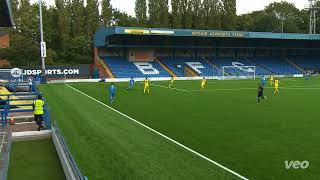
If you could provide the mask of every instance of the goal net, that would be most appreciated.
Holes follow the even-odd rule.
[[[256,77],[256,67],[254,66],[223,66],[222,68],[222,72],[221,79],[225,80],[230,79],[255,79]]]

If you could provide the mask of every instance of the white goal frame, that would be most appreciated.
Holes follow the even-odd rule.
[[[256,67],[254,66],[223,66],[222,69],[222,73],[221,77],[223,77],[220,79],[224,80],[229,79],[250,79],[251,76],[255,81],[256,77]],[[233,76],[227,75],[226,69],[236,69],[241,71],[246,72],[249,74],[250,73],[252,73],[252,75],[244,76]]]

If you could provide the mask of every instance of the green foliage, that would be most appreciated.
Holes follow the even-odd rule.
[[[146,0],[136,0],[135,5],[135,11],[136,17],[140,27],[146,27],[147,25],[147,4]]]
[[[236,14],[236,0],[222,0],[223,4],[223,13],[222,20],[221,25],[222,23],[222,28],[226,30],[235,30],[236,26],[237,15]]]
[[[111,25],[112,17],[112,6],[110,2],[110,0],[102,0],[102,10],[101,19],[102,25],[106,26],[110,26]]]
[[[116,9],[114,9],[113,12],[113,21],[114,25],[119,26],[137,26],[138,24],[137,19],[133,17],[124,12],[122,12]]]
[[[68,41],[65,48],[61,51],[58,52],[60,57],[61,57],[61,61],[55,62],[61,64],[67,63],[65,64],[88,64],[92,62],[92,42],[91,37],[87,36],[79,36],[74,38],[73,38]]]
[[[181,1],[182,0],[171,0],[171,4],[172,10],[170,16],[171,29],[172,28],[181,28],[181,22],[182,14],[180,9]]]
[[[28,37],[27,37],[22,33],[17,33],[11,36],[11,47],[6,49],[1,49],[0,52],[0,59],[6,59],[10,60],[11,64],[14,65],[32,65],[36,64],[40,62],[40,53],[39,46],[36,45],[38,44],[34,42],[32,38]]]
[[[66,180],[66,178],[58,156],[55,148],[54,144],[51,139],[46,139],[42,140],[26,141],[12,142],[12,149],[10,153],[10,159],[8,175],[8,180],[30,179],[35,180],[44,180],[42,179],[51,180]]]
[[[85,22],[86,32],[88,36],[92,37],[95,32],[98,28],[100,23],[99,20],[100,20],[99,11],[99,7],[98,9],[99,4],[98,0],[87,0],[87,4],[85,10]]]

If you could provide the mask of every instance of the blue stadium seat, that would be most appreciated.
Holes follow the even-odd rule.
[[[319,70],[320,68],[320,58],[318,57],[311,57],[299,56],[295,56],[293,57],[289,57],[290,60],[305,70]]]
[[[110,69],[117,79],[118,78],[128,78],[132,77],[136,78],[151,77],[170,77],[170,74],[158,63],[154,61],[148,63],[152,64],[153,68],[157,69],[159,72],[159,74],[154,74],[150,75],[144,74],[135,66],[134,62],[130,62],[128,59],[125,59],[121,57],[104,57],[106,58],[102,58],[106,64]]]
[[[201,58],[200,58],[197,60],[193,58],[189,57],[176,57],[175,59],[168,57],[164,58],[162,58],[161,61],[164,64],[170,69],[178,76],[181,77],[185,76],[184,69],[185,66],[189,66],[185,63],[188,62],[200,62],[201,64],[204,68],[200,68],[201,73],[198,73],[200,77],[201,76],[218,76],[222,73],[221,72],[219,69],[215,68],[209,63],[205,60]],[[177,67],[180,65],[182,67]]]
[[[268,68],[270,70],[274,73],[280,75],[299,74],[303,73],[302,72],[291,64],[284,58],[280,57],[258,57],[253,60],[256,62],[256,63]]]

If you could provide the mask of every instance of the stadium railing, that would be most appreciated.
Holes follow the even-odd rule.
[[[28,112],[32,113],[33,111],[33,103],[27,103],[24,101],[32,101],[36,100],[37,96],[41,94],[42,93],[15,93],[11,94],[0,94],[0,97],[5,97],[5,100],[3,100],[4,105],[0,105],[1,122],[2,126],[3,127],[7,125],[8,125],[8,118],[11,114],[16,113],[23,113]],[[50,115],[47,104],[45,104],[44,107],[44,118],[45,124],[46,129],[51,129],[51,124]],[[15,105],[11,105],[11,102],[20,102],[22,101],[22,103]],[[12,108],[16,106],[21,108]]]
[[[79,169],[77,164],[72,155],[69,149],[59,128],[58,127],[56,120],[53,124],[52,129],[52,138],[54,143],[61,163],[67,180],[87,180],[89,179],[85,176],[83,176]]]
[[[7,179],[7,174],[9,165],[9,161],[11,149],[12,139],[12,134],[10,130],[6,128],[1,128],[0,131],[0,152],[0,179],[5,180]]]

